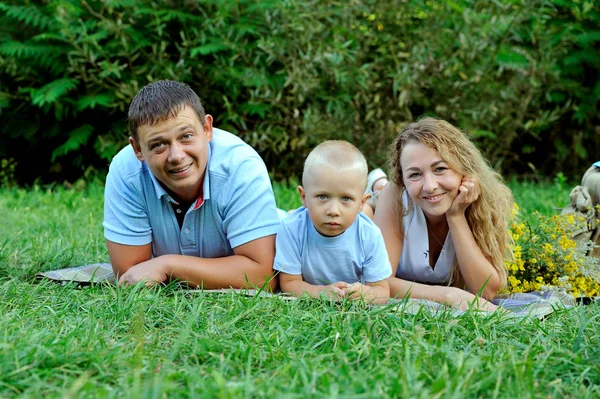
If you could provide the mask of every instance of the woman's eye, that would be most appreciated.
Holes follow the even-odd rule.
[[[421,175],[418,173],[413,173],[409,174],[408,178],[411,179],[415,179],[419,177]]]
[[[437,167],[435,170],[436,173],[441,173],[445,172],[448,168],[446,167]]]

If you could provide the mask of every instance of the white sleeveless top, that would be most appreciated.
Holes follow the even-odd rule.
[[[412,209],[403,217],[404,231],[404,238],[401,256],[396,274],[398,278],[409,281],[434,284],[447,284],[455,256],[455,252],[450,233],[447,234],[442,250],[436,262],[434,270],[429,263],[429,249],[428,230],[424,213],[421,208],[413,203]],[[403,194],[403,203],[406,209],[408,203],[408,197],[406,191]]]

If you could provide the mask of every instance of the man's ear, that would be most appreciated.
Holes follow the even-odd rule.
[[[204,133],[206,136],[208,142],[212,141],[213,135],[213,119],[211,115],[207,114],[204,119],[203,126]]]
[[[144,158],[142,154],[141,149],[137,144],[135,140],[130,135],[129,140],[129,142],[132,146],[134,150],[134,152],[139,161],[144,162]]]
[[[299,192],[303,207],[307,207],[306,202],[306,193],[304,188],[300,185],[297,188],[298,192]]]

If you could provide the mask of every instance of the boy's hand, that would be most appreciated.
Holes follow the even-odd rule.
[[[474,177],[464,176],[458,189],[459,193],[452,203],[451,208],[447,212],[448,215],[451,216],[463,214],[468,207],[479,198],[481,192],[480,187],[478,180]]]
[[[343,299],[346,293],[345,289],[350,285],[344,282],[337,282],[324,286],[323,289],[322,293],[324,293],[329,297],[333,299]]]
[[[358,282],[351,284],[347,285],[345,292],[345,297],[352,300],[356,300],[359,299],[367,294],[371,291],[372,288]]]

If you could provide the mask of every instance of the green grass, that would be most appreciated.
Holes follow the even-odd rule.
[[[246,297],[234,294],[210,294],[179,289],[174,285],[153,289],[136,287],[121,289],[110,286],[72,287],[33,279],[38,271],[109,260],[102,236],[102,186],[92,185],[82,192],[56,187],[49,189],[0,189],[0,397],[113,397],[117,398],[188,397],[315,397],[508,398],[597,398],[600,394],[600,304],[558,310],[545,320],[519,320],[468,313],[457,318],[449,314],[407,314],[384,307],[367,308],[358,304],[336,304],[323,301],[283,301],[277,298]],[[547,211],[568,196],[569,186],[560,193],[555,184],[513,183],[509,183],[524,215],[536,209]],[[274,186],[279,206],[286,209],[300,205],[294,184]]]

